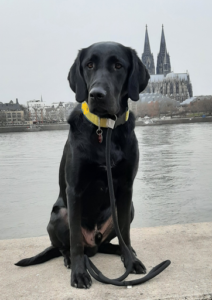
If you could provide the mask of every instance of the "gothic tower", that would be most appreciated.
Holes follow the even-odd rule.
[[[153,54],[151,52],[149,40],[147,28],[147,24],[146,27],[145,39],[144,46],[144,51],[142,55],[142,61],[146,67],[150,75],[154,75],[155,74],[155,70],[154,59]]]
[[[166,44],[164,32],[163,25],[162,26],[161,42],[160,45],[160,51],[157,57],[157,70],[156,68],[157,74],[164,74],[165,76],[169,73],[171,72],[171,68],[170,57],[168,53],[166,48]]]

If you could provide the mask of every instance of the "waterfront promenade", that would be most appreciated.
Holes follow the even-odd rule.
[[[15,132],[27,132],[27,127],[28,129],[29,125],[18,125],[16,126],[6,126],[0,127],[0,133]],[[70,125],[66,123],[62,123],[64,124],[55,124],[41,125],[41,131],[61,130],[68,130]]]
[[[131,288],[119,287],[101,284],[93,279],[93,286],[88,290],[71,288],[70,283],[70,271],[63,266],[63,260],[61,257],[50,261],[40,265],[23,268],[14,266],[14,263],[23,258],[33,256],[49,245],[49,240],[47,236],[31,238],[8,240],[0,240],[0,260],[1,278],[0,283],[1,295],[1,299],[8,300],[16,299],[63,300],[90,300],[135,300],[139,299],[152,300],[167,299],[208,300],[212,298],[212,223],[197,223],[195,224],[188,224],[136,229],[131,229],[132,244],[136,251],[138,256],[146,266],[148,271],[154,266],[167,259],[170,259],[172,263],[167,269],[155,278],[145,284]],[[91,259],[105,275],[114,278],[120,276],[124,271],[123,264],[118,256],[98,254]],[[131,275],[127,278],[137,278],[142,275]]]
[[[136,126],[149,126],[175,124],[184,124],[199,123],[212,122],[212,117],[208,117],[204,118],[200,117],[195,117],[193,118],[181,118],[163,119],[159,119],[155,121],[151,122],[136,121]],[[0,133],[15,132],[26,132],[27,130],[28,125],[19,125],[15,126],[6,126],[0,127]],[[65,123],[61,124],[57,123],[59,124],[55,124],[41,125],[41,131],[60,130],[68,130],[70,125]]]

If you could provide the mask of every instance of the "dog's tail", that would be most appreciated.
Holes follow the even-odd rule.
[[[57,257],[62,256],[61,251],[60,253],[59,248],[56,248],[52,246],[50,246],[40,253],[33,257],[20,260],[19,262],[15,263],[16,266],[20,266],[24,267],[32,265],[40,264]]]

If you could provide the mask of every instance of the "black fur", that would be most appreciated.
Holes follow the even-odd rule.
[[[52,247],[30,259],[21,260],[17,265],[24,266],[43,262],[61,253],[64,257],[65,267],[72,267],[71,285],[80,288],[88,288],[91,284],[91,279],[84,265],[83,254],[91,256],[97,252],[122,255],[125,266],[129,265],[127,259],[120,246],[110,244],[111,239],[116,236],[111,221],[111,213],[106,171],[105,166],[105,142],[107,129],[103,129],[103,142],[99,144],[96,132],[97,127],[88,121],[82,113],[79,104],[71,114],[69,118],[70,129],[68,139],[65,145],[59,171],[59,179],[60,191],[58,199],[54,205],[51,214],[51,218],[47,228],[53,246],[56,250],[53,256]],[[108,117],[112,115],[121,116],[127,109],[127,101],[129,97],[135,101],[139,99],[139,93],[147,86],[149,74],[134,50],[117,43],[108,42],[106,43],[98,43],[80,51],[68,75],[70,86],[75,93],[77,102],[87,101],[90,111],[101,117]],[[113,130],[111,144],[111,165],[119,226],[124,240],[130,250],[133,261],[132,273],[145,273],[145,266],[136,258],[130,242],[130,225],[134,216],[132,197],[133,182],[138,168],[139,155],[137,141],[134,131],[135,122],[133,114],[130,113],[128,122],[118,126]],[[93,234],[92,246],[86,237],[89,233]],[[106,221],[107,223],[106,231],[102,230]]]

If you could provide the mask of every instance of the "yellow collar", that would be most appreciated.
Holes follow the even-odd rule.
[[[81,106],[81,109],[85,117],[92,123],[98,127],[108,128],[112,128],[112,129],[117,126],[122,124],[128,120],[129,116],[129,110],[128,110],[120,117],[115,120],[113,120],[109,118],[100,118],[96,115],[90,112],[89,109],[87,102],[83,102]]]

